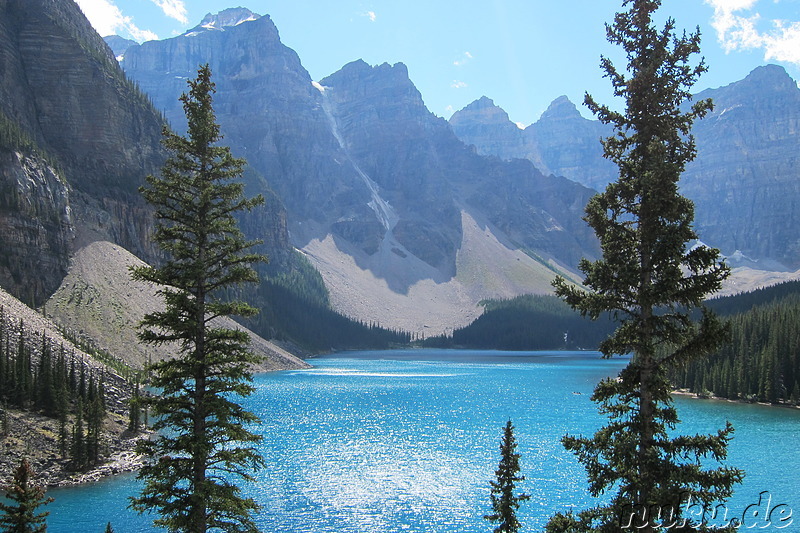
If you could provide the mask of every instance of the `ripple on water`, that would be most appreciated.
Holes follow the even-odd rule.
[[[583,469],[559,443],[563,434],[590,434],[603,422],[589,398],[594,385],[600,378],[615,374],[625,361],[599,359],[596,354],[506,354],[495,352],[431,352],[403,352],[352,354],[316,359],[314,369],[262,375],[256,378],[257,391],[246,402],[264,421],[254,429],[265,437],[260,447],[267,465],[244,490],[263,506],[257,522],[263,531],[354,533],[358,532],[469,533],[489,530],[482,516],[488,512],[488,484],[498,463],[501,428],[509,417],[515,423],[523,472],[528,479],[522,488],[533,497],[519,512],[527,531],[539,531],[554,512],[589,506]],[[800,413],[789,410],[678,398],[683,433],[716,431],[728,418],[738,427],[729,453],[732,464],[748,468],[748,478],[729,507],[740,513],[763,490],[770,490],[775,499],[800,509],[796,487],[800,466],[793,447],[800,434]],[[100,531],[110,516],[117,532],[150,531],[148,517],[138,517],[125,509],[127,495],[136,490],[136,482],[124,477],[90,486],[56,492],[50,531]]]

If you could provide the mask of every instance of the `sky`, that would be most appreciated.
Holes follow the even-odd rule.
[[[620,0],[157,0],[76,0],[100,35],[116,34],[139,41],[172,38],[199,24],[205,14],[240,6],[273,18],[284,44],[296,51],[312,78],[318,81],[358,58],[372,65],[404,63],[430,112],[445,118],[484,95],[508,112],[510,119],[522,127],[535,122],[554,99],[565,94],[588,118],[592,114],[581,104],[587,91],[599,102],[614,105],[611,87],[599,66],[601,54],[611,58],[619,68],[624,66],[624,56],[605,40],[605,26],[622,7]],[[696,83],[694,92],[738,81],[759,65],[771,63],[783,66],[795,81],[800,81],[800,0],[663,0],[658,19],[674,18],[679,30],[701,29],[702,54],[710,70]]]

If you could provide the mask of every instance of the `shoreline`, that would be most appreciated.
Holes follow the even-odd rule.
[[[85,472],[75,472],[66,477],[51,481],[45,486],[49,488],[55,488],[72,487],[96,482],[109,477],[138,470],[143,464],[143,457],[134,451],[135,446],[140,437],[126,439],[120,448],[114,452],[102,463]],[[62,475],[68,472],[62,471]]]
[[[712,395],[710,396],[701,396],[696,393],[691,392],[687,389],[673,389],[670,394],[674,396],[679,396],[701,400],[708,400],[750,405],[757,405],[767,407],[772,407],[794,409],[800,409],[800,405],[793,405],[785,403],[775,403],[751,401],[740,399],[731,399]]]
[[[103,478],[139,469],[144,459],[135,452],[136,443],[141,439],[149,436],[150,430],[133,434],[127,430],[127,421],[120,415],[110,413],[104,424],[102,449],[106,452],[101,454],[100,463],[85,471],[76,472],[69,470],[69,459],[62,457],[58,437],[58,421],[36,413],[7,409],[5,413],[7,428],[7,433],[0,436],[0,485],[5,485],[11,482],[14,471],[23,458],[27,458],[35,473],[34,482],[46,489],[72,486],[95,482]]]

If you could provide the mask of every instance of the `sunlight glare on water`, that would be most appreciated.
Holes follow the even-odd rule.
[[[264,421],[253,429],[264,437],[259,447],[267,466],[255,474],[256,482],[242,488],[263,507],[256,519],[260,530],[294,533],[478,533],[492,530],[482,517],[489,512],[489,483],[497,466],[502,427],[509,418],[514,422],[525,481],[520,488],[532,496],[519,511],[524,531],[541,531],[549,516],[560,511],[584,509],[594,502],[587,496],[585,473],[572,454],[565,451],[559,441],[564,434],[590,434],[604,422],[590,398],[594,385],[603,377],[616,375],[625,360],[603,360],[594,352],[523,353],[409,350],[392,352],[352,352],[313,359],[314,369],[257,375],[255,392],[245,404]],[[800,412],[794,410],[677,398],[682,433],[717,431],[729,418],[737,428],[730,455],[731,464],[748,469],[748,477],[730,507],[741,511],[765,490],[800,513],[800,498],[795,491],[800,468],[793,446],[800,435]],[[127,496],[139,489],[130,475],[83,487],[51,491],[57,500],[50,506],[49,531],[100,531],[110,518],[117,533],[151,531],[151,517],[137,515],[125,509]]]

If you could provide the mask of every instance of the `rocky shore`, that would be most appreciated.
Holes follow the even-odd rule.
[[[127,430],[127,422],[121,415],[109,414],[105,423],[102,441],[103,451],[100,464],[86,471],[74,472],[69,469],[69,460],[62,457],[59,439],[59,421],[38,414],[8,409],[4,412],[7,420],[6,431],[0,433],[0,487],[10,482],[13,471],[19,464],[23,458],[27,458],[36,474],[36,482],[47,487],[74,485],[96,481],[103,477],[136,470],[142,465],[142,459],[134,450],[137,439],[148,436],[144,434],[133,434]]]

